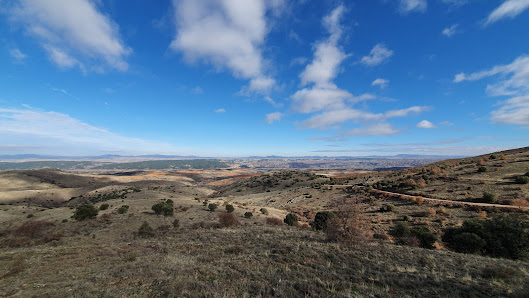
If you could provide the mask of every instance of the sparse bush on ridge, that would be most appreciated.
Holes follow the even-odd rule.
[[[76,211],[74,213],[73,218],[79,221],[96,217],[98,213],[98,210],[91,204],[83,204],[76,207]]]

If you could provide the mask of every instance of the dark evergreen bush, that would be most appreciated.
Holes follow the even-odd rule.
[[[297,215],[292,213],[288,213],[284,220],[284,221],[287,225],[291,226],[295,224],[294,223],[298,222],[299,219]]]
[[[74,213],[73,218],[79,221],[96,217],[98,213],[98,210],[91,204],[84,204],[77,206],[76,210]]]
[[[326,230],[327,228],[327,224],[328,220],[335,217],[334,213],[333,213],[329,211],[321,211],[323,212],[318,212],[315,217],[313,224],[312,222],[312,227],[316,230]]]

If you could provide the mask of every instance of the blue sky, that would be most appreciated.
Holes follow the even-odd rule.
[[[173,154],[207,156],[283,155],[288,156],[313,155],[344,156],[412,154],[473,155],[529,145],[529,0],[375,0],[371,1],[295,0],[213,0],[135,1],[95,0],[0,0],[0,154],[98,155],[103,154]]]

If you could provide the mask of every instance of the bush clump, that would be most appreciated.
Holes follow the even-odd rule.
[[[237,218],[236,217],[233,213],[221,213],[219,216],[219,223],[221,227],[228,227],[236,225],[238,222]]]
[[[218,205],[213,203],[211,203],[208,205],[208,209],[213,212],[215,210],[218,208]]]
[[[517,176],[515,179],[515,183],[518,184],[529,184],[529,176],[523,175],[525,176]]]
[[[290,226],[293,226],[299,219],[297,215],[292,213],[289,213],[284,219],[284,223],[285,223]]]
[[[411,234],[411,230],[407,222],[397,222],[390,230],[390,235],[396,237],[409,237]]]
[[[434,244],[437,240],[437,236],[432,233],[427,227],[423,226],[419,226],[417,227],[413,227],[411,230],[411,234],[417,238],[420,242],[420,247],[429,249],[433,249],[434,248]]]
[[[484,192],[483,195],[483,201],[487,203],[495,203],[497,200],[497,196],[495,194],[487,192]]]
[[[107,210],[109,208],[109,204],[105,204],[107,203],[103,204],[99,207],[99,210]]]
[[[487,172],[488,168],[487,170],[487,167],[483,166],[481,166],[478,168],[478,172],[480,173]]]
[[[335,217],[334,213],[333,213],[329,211],[323,211],[317,213],[314,220],[311,224],[314,230],[321,230],[325,231],[327,228],[327,224],[329,219],[331,219]]]
[[[140,227],[138,231],[138,236],[144,238],[152,237],[155,235],[154,230],[148,223],[144,221],[142,225]]]
[[[225,206],[225,208],[228,213],[232,213],[235,209],[233,205],[229,204]]]
[[[129,206],[127,205],[122,205],[122,206],[118,208],[117,212],[120,214],[123,214],[127,212],[129,208]]]
[[[481,253],[488,256],[515,259],[525,259],[529,258],[529,223],[526,218],[522,218],[514,214],[496,216],[490,220],[480,219],[474,219],[465,221],[461,227],[452,228],[446,229],[442,239],[451,248],[458,252],[471,253]]]
[[[98,214],[98,210],[91,204],[83,204],[76,207],[76,211],[74,213],[73,218],[79,221],[96,217]]]
[[[174,214],[174,204],[172,200],[166,200],[168,201],[158,203],[153,205],[151,208],[157,215],[169,216],[173,216]]]
[[[260,211],[262,214],[268,214],[268,212],[266,208],[261,208]]]
[[[244,215],[244,217],[248,219],[253,217],[253,213],[251,212],[245,212]]]
[[[380,208],[380,212],[391,212],[395,210],[395,206],[391,204],[386,204],[384,205]]]

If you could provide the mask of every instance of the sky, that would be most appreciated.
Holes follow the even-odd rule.
[[[375,0],[371,1],[299,0],[169,0],[150,1],[84,0],[0,0],[0,154],[37,154],[70,156],[116,154],[127,155],[162,154],[222,157],[255,156],[356,156],[409,154],[469,156],[529,145],[529,0]]]

